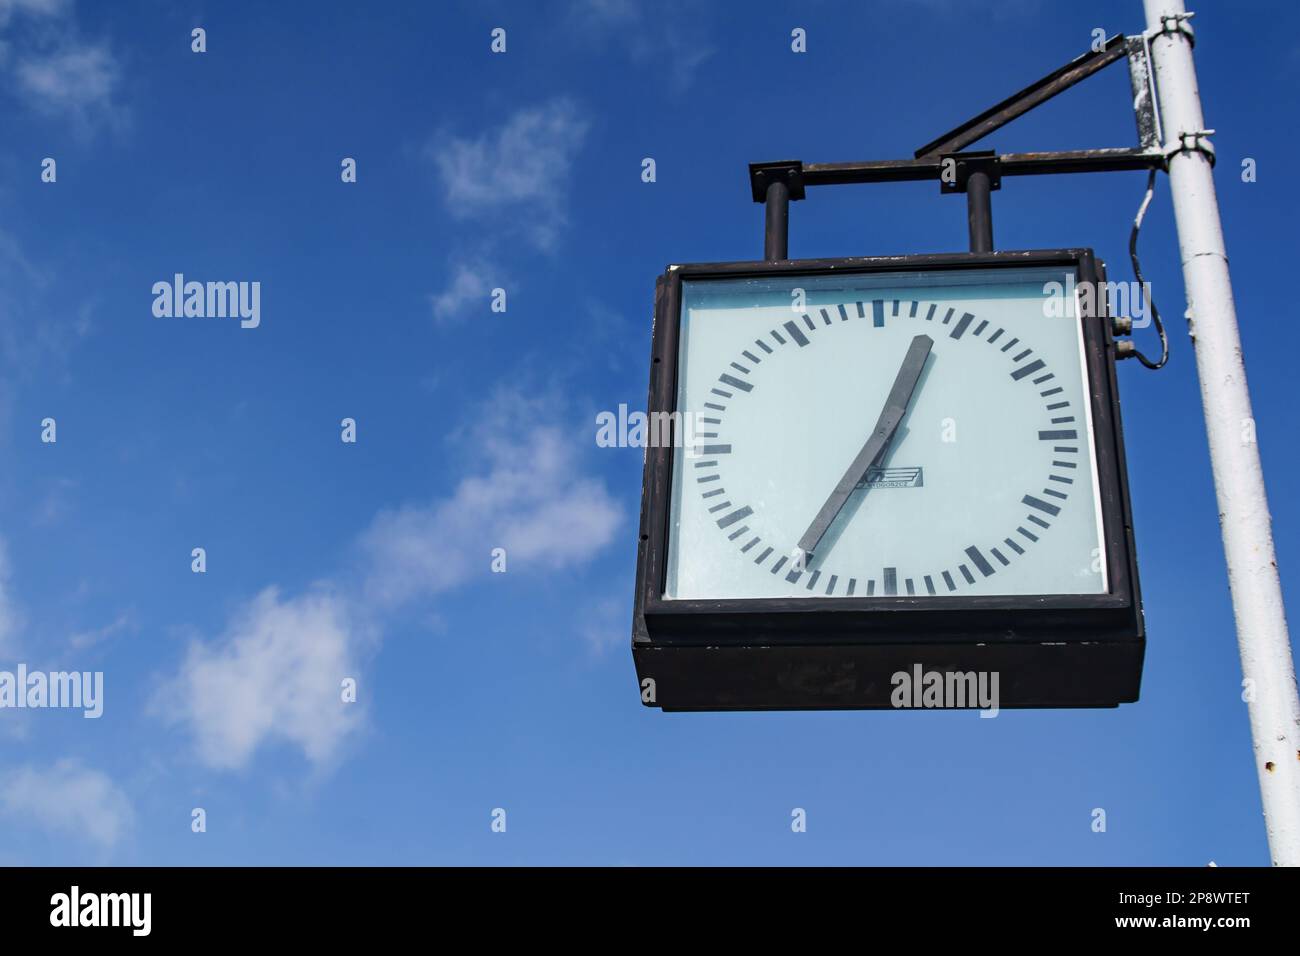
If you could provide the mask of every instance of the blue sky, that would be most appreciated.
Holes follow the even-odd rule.
[[[0,0],[0,664],[105,672],[103,718],[66,710],[0,711],[0,862],[46,864],[670,864],[1267,864],[1267,855],[1205,441],[1166,183],[1163,179],[1142,236],[1143,266],[1170,323],[1174,358],[1158,375],[1127,362],[1119,371],[1149,643],[1141,702],[1112,711],[953,713],[664,714],[641,707],[628,647],[641,451],[595,446],[596,412],[645,403],[653,279],[667,263],[749,259],[761,254],[761,208],[749,202],[746,162],[793,157],[810,162],[899,157],[1087,48],[1093,29],[1138,32],[1139,2],[967,4],[935,0],[706,6],[613,0],[549,4],[117,3]],[[1288,181],[1300,70],[1296,9],[1270,4],[1266,31],[1235,2],[1198,5],[1196,63],[1219,158],[1217,177],[1285,588],[1295,593],[1300,496],[1291,359],[1300,342],[1290,294],[1297,199]],[[791,209],[794,257],[961,251],[965,207],[930,184],[822,189]],[[1145,181],[1137,173],[1009,180],[993,201],[999,248],[1093,247],[1125,279],[1127,231]],[[1127,75],[1117,65],[979,145],[1006,151],[1133,144]],[[262,323],[153,317],[151,286],[179,272],[200,280],[260,281]],[[340,705],[338,674],[358,680],[358,702]],[[507,53],[489,53],[491,28],[507,29]],[[508,572],[490,573],[492,548],[507,548]],[[807,30],[808,53],[790,52],[792,28]],[[358,182],[340,182],[342,158],[357,159]],[[192,28],[207,29],[207,53],[190,52]],[[357,443],[339,441],[342,418],[357,420]],[[808,811],[808,832],[791,833],[793,807]],[[191,572],[192,548],[206,548],[207,573]],[[42,158],[57,159],[57,182],[41,182]],[[640,181],[642,158],[656,159],[657,182]],[[57,420],[57,443],[40,442],[44,418]],[[507,289],[507,312],[489,309],[495,287]],[[1240,181],[1245,157],[1257,160],[1258,181]],[[207,832],[191,832],[193,808],[206,810]],[[490,832],[496,807],[507,810],[507,832]]]

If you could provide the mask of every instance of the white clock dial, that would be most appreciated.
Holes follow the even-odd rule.
[[[1063,268],[1038,268],[683,281],[676,408],[687,447],[675,449],[665,599],[1098,594],[1108,589],[1082,336],[1072,289]]]

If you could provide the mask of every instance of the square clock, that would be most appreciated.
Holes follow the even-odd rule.
[[[1144,643],[1111,338],[1102,267],[1089,250],[1044,251],[671,266],[657,283],[632,649],[644,704],[670,710],[888,708],[900,674],[996,675],[1000,707],[1112,706],[1138,698]]]

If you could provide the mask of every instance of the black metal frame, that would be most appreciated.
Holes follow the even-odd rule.
[[[789,201],[804,199],[805,186],[881,183],[939,179],[942,193],[967,193],[971,253],[993,251],[990,192],[999,188],[1002,176],[1061,174],[1167,168],[1167,159],[1160,147],[1160,131],[1151,84],[1146,38],[1117,35],[1109,37],[1099,49],[1091,50],[915,151],[913,159],[806,165],[796,160],[749,165],[753,200],[766,203],[765,260],[776,261],[787,258]],[[963,149],[1109,65],[1127,57],[1140,147],[1004,154]]]
[[[1111,330],[1104,302],[1092,296],[1097,312],[1081,315],[1110,591],[1101,595],[987,596],[954,598],[912,596],[788,599],[666,600],[662,597],[667,561],[674,447],[646,449],[632,644],[639,678],[655,680],[656,697],[646,703],[672,710],[888,707],[880,683],[848,689],[824,672],[853,673],[907,661],[998,661],[1020,674],[1018,687],[1003,690],[1003,706],[1110,706],[1137,698],[1144,641]],[[694,264],[670,267],[657,283],[648,412],[675,412],[682,280],[1056,265],[1074,268],[1079,283],[1098,282],[1100,266],[1089,249],[863,258]],[[977,645],[991,645],[983,656],[968,653]]]

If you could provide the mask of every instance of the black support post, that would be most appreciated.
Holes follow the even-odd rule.
[[[764,259],[768,261],[780,261],[788,258],[788,233],[789,189],[783,181],[774,181],[769,183],[766,191]]]
[[[969,243],[971,252],[993,252],[993,238],[989,172],[981,169],[970,173],[966,183],[966,190],[968,210]]]
[[[792,200],[801,200],[805,198],[802,163],[796,161],[750,164],[751,190],[753,201],[765,203],[764,257],[767,262],[788,260],[789,204]]]

